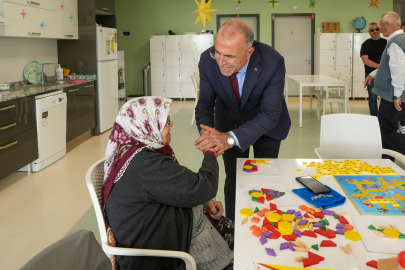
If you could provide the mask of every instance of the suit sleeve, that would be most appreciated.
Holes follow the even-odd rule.
[[[275,70],[264,90],[262,98],[259,112],[252,120],[248,121],[243,125],[233,130],[232,130],[238,139],[239,141],[242,152],[248,149],[250,145],[262,136],[272,130],[277,124],[281,115],[284,98],[283,91],[284,93],[285,67],[284,58],[280,57],[276,65]]]
[[[215,197],[217,192],[218,186],[219,168],[218,163],[215,157],[211,155],[205,155],[200,169],[198,173],[192,171],[185,167],[178,164],[171,159],[158,153],[152,153],[144,161],[142,167],[142,181],[143,189],[147,196],[148,200],[162,203],[168,205],[177,207],[188,208],[203,204]]]
[[[205,124],[203,125],[209,126],[213,128],[215,127],[214,118],[214,110],[215,104],[216,94],[215,90],[209,81],[207,77],[207,72],[204,65],[204,58],[202,57],[199,63],[200,81],[200,94],[198,102],[195,111],[196,121],[199,132],[201,131],[200,124]]]

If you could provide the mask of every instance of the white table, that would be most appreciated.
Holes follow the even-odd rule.
[[[345,87],[345,95],[344,108],[344,112],[347,113],[348,91],[348,87],[347,82],[327,76],[323,75],[286,75],[285,86],[285,92],[287,105],[288,107],[288,85],[290,80],[293,83],[297,83],[299,86],[299,127],[302,128],[302,87],[308,87],[319,86],[322,94],[324,87],[332,86],[339,87]]]
[[[307,256],[307,253],[297,252],[293,252],[289,250],[279,251],[280,243],[287,242],[280,237],[278,240],[270,240],[263,246],[259,243],[259,239],[253,236],[249,228],[253,223],[249,220],[246,224],[241,225],[243,218],[238,211],[244,208],[251,208],[240,185],[246,185],[256,183],[265,188],[271,188],[273,184],[282,182],[285,186],[287,191],[292,195],[298,205],[295,206],[277,207],[283,211],[290,209],[298,209],[298,206],[304,204],[311,207],[311,205],[290,191],[292,190],[304,187],[294,179],[298,176],[315,175],[315,169],[307,169],[301,162],[320,162],[323,160],[309,159],[278,159],[279,175],[275,176],[270,176],[241,174],[237,172],[236,185],[235,229],[234,264],[234,270],[246,270],[252,262],[270,264],[300,267],[304,264],[293,261],[295,257],[303,256]],[[343,236],[337,234],[337,237],[331,240],[339,246],[335,248],[320,248],[320,252],[313,252],[325,257],[325,261],[310,268],[322,268],[340,270],[355,270],[360,269],[357,265],[353,254],[346,254],[338,247],[350,243],[352,246],[359,245],[363,246],[362,241],[355,242],[349,241]],[[363,161],[375,166],[390,167],[394,169],[398,174],[403,175],[405,171],[389,160],[372,159]],[[359,216],[358,212],[348,198],[344,205],[329,209],[338,212],[345,212]],[[321,182],[327,185],[342,195],[346,195],[332,176],[321,177]],[[324,237],[313,238],[307,237],[300,238],[308,245],[320,244]],[[266,254],[264,248],[273,248],[278,257],[271,257]],[[325,216],[331,224],[334,229],[337,222],[333,217]],[[350,216],[345,216],[350,224],[354,224]],[[301,169],[303,173],[297,173],[295,169]],[[261,209],[268,206],[267,200]],[[388,258],[393,255],[386,254]],[[277,204],[277,199],[272,202]]]

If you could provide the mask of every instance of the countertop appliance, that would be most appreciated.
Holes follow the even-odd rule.
[[[118,68],[117,53],[117,30],[113,28],[99,27],[96,28],[97,50],[97,76],[98,84],[97,82],[98,116],[98,129],[101,134],[112,127],[114,123],[119,110],[118,105],[118,81],[117,72]]]
[[[66,94],[61,90],[56,91],[36,96],[36,115],[39,158],[31,164],[33,173],[39,171],[50,165],[66,155],[66,124],[67,102]]]

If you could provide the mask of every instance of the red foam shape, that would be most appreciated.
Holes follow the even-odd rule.
[[[320,235],[325,236],[323,237],[329,238],[328,232],[326,230],[320,229],[316,229],[313,231]]]
[[[372,260],[368,262],[367,261],[366,265],[372,267],[376,269],[378,269],[378,262],[374,260]]]
[[[323,240],[320,245],[322,247],[337,247],[337,244],[330,240]]]
[[[254,168],[250,169],[253,170],[255,172],[259,171],[258,170],[258,168]]]
[[[277,208],[276,204],[270,203],[270,211],[277,210]]]
[[[264,218],[263,221],[263,226],[264,224],[268,224],[271,222],[266,218]]]
[[[340,216],[338,219],[340,222],[341,223],[349,224],[349,223],[345,218],[344,216]]]
[[[307,214],[309,213],[305,213],[304,216],[306,218],[312,218]]]
[[[317,234],[316,236],[315,232],[307,230],[306,230],[302,232],[301,231],[301,235],[307,236],[315,238],[317,238]]]
[[[329,239],[336,238],[336,234],[334,230],[327,229],[328,235],[328,237]]]
[[[278,222],[277,223],[276,221],[275,226],[278,230]]]
[[[312,266],[320,263],[319,262],[319,261],[313,258],[307,258],[303,260],[303,264],[305,268],[306,267]]]
[[[244,165],[247,166],[245,165],[250,165],[250,161],[248,160],[246,161],[245,161]]]
[[[268,192],[268,189],[261,188],[262,193],[264,194]]]
[[[323,219],[324,218],[324,214],[321,212],[316,212],[312,215],[315,217],[320,218],[318,219]]]
[[[275,227],[273,225],[269,224],[264,224],[263,227],[265,227],[269,230],[273,232],[277,231]]]
[[[309,251],[308,250],[308,254],[309,258],[311,258],[315,259],[319,261],[324,261],[325,259],[325,258],[321,256],[316,254]]]
[[[269,201],[273,200],[273,199],[272,195],[268,194],[265,194],[267,200]]]
[[[251,164],[252,163],[256,163],[256,160],[249,160]]]
[[[278,231],[274,231],[269,237],[269,239],[278,239],[281,235],[282,234]]]
[[[283,235],[282,238],[283,238],[287,241],[295,241],[297,237],[297,235],[293,234],[291,235]]]
[[[258,203],[264,204],[264,198],[262,197],[258,197]]]
[[[277,208],[277,213],[280,215],[282,215],[282,211],[278,209]]]

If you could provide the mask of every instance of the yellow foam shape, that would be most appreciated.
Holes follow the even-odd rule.
[[[298,225],[298,222],[302,219],[298,219],[298,221],[297,219],[295,225],[299,227],[300,228],[309,228],[310,221],[309,223],[308,221],[306,225]]]
[[[302,170],[298,169],[295,171],[298,173],[302,173]]]
[[[256,164],[260,164],[258,165],[263,164],[265,163],[265,160],[256,160]]]
[[[384,229],[383,232],[385,234],[390,237],[397,238],[399,238],[400,233],[393,229],[392,229],[386,228],[388,229]]]
[[[280,222],[278,222],[278,230],[281,234],[282,235],[289,235],[293,234],[293,230],[292,223],[284,221]]]
[[[278,213],[270,213],[265,217],[271,222],[276,222],[280,221],[281,217]]]
[[[259,264],[267,267],[277,268],[275,269],[284,270],[300,270],[309,269],[307,268],[294,267],[288,266],[274,265],[270,264]],[[334,270],[332,269],[316,269],[319,270]]]
[[[264,196],[261,194],[263,193],[258,192],[254,192],[250,194],[252,198],[253,197],[257,197],[256,198]]]
[[[360,234],[357,232],[351,230],[347,230],[344,234],[347,239],[353,241],[358,241],[362,239]]]
[[[242,168],[248,169],[252,169],[253,167],[249,165],[246,165]]]
[[[289,214],[282,214],[281,219],[284,221],[293,222],[295,217],[293,215]]]
[[[246,208],[245,208],[241,210],[240,211],[241,216],[245,217],[249,217],[253,215],[254,215],[254,214],[253,210]]]

